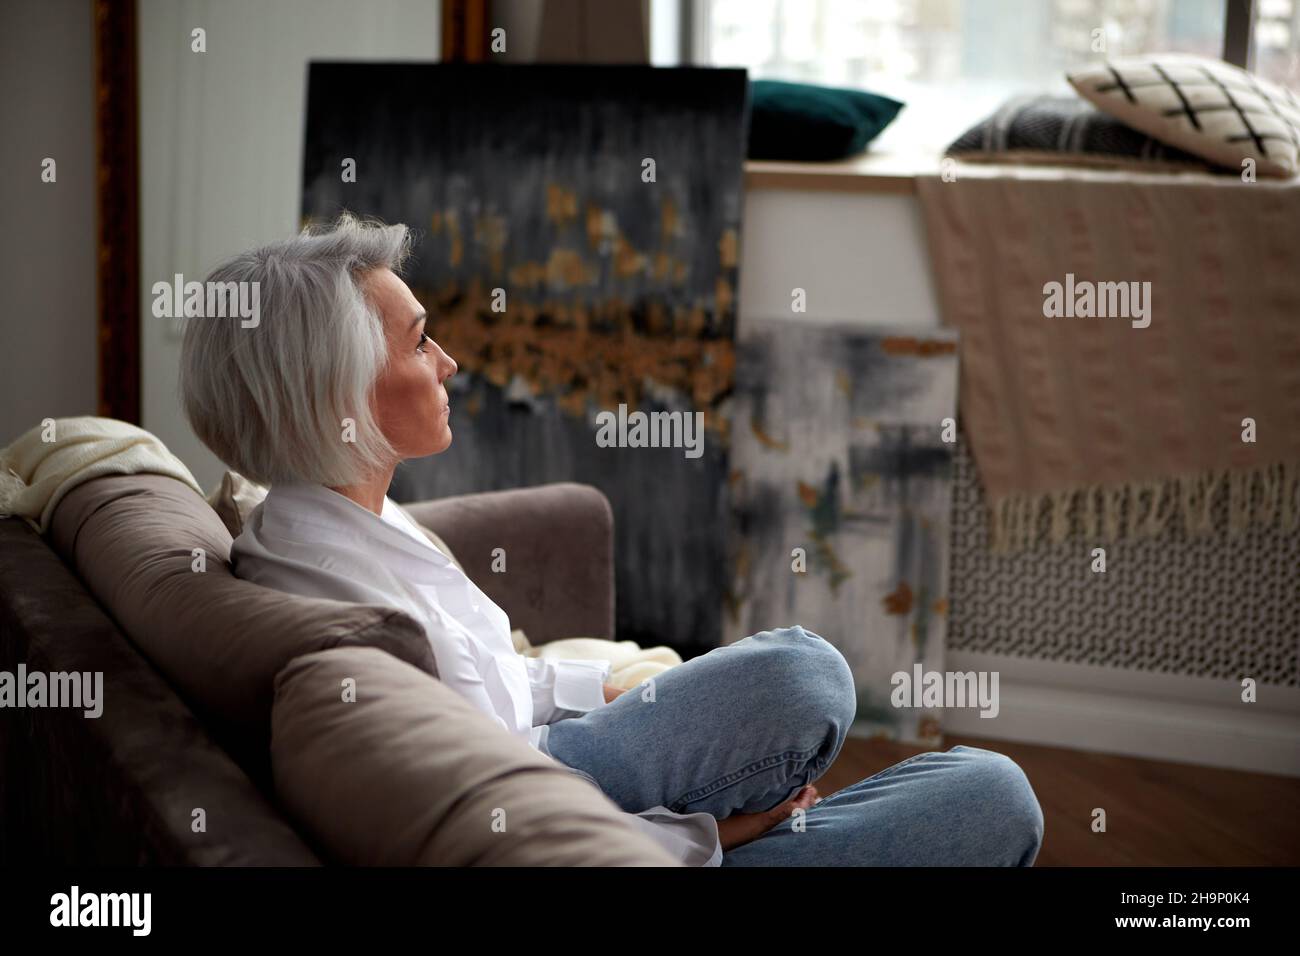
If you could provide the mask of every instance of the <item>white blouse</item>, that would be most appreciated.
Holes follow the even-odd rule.
[[[508,617],[386,496],[379,516],[346,497],[318,484],[276,484],[250,515],[230,554],[235,575],[276,590],[309,596],[397,607],[425,625],[440,680],[510,732],[519,736],[544,753],[549,724],[605,705],[603,686],[610,676],[610,661],[544,659],[521,656],[514,648]],[[723,857],[715,819],[708,813],[677,814],[659,805],[628,817],[631,821],[685,865],[719,866]]]

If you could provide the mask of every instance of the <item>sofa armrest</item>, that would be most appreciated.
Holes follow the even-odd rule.
[[[565,482],[509,490],[462,495],[403,505],[416,521],[443,538],[473,582],[509,615],[512,627],[523,629],[533,646],[568,637],[614,638],[613,514],[607,497],[591,485]],[[494,549],[503,548],[505,571],[493,571]]]
[[[271,755],[277,795],[291,817],[314,841],[327,861],[352,866],[678,866],[682,864],[649,837],[596,786],[513,735],[437,679],[376,647],[340,647],[295,658],[276,677],[272,720]],[[355,681],[356,698],[344,700],[338,689],[348,680]]]

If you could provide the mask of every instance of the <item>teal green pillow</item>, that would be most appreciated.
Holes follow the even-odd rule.
[[[751,114],[748,158],[753,159],[811,161],[840,159],[860,152],[893,120],[904,104],[888,97],[859,90],[771,80],[753,80],[751,84]]]

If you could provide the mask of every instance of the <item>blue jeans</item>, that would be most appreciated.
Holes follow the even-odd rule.
[[[654,678],[652,701],[647,684],[631,689],[603,707],[550,724],[546,746],[553,758],[591,781],[624,810],[634,813],[659,804],[679,813],[707,812],[718,818],[768,810],[791,798],[805,785],[818,779],[838,756],[857,711],[853,678],[841,652],[821,637],[797,626],[758,633],[675,666]],[[723,853],[723,866],[1032,866],[1043,838],[1043,814],[1023,771],[1008,756],[960,745],[911,757],[815,803],[801,822],[791,816],[752,841]]]

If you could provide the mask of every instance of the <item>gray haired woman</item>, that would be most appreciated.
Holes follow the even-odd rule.
[[[845,659],[829,641],[798,626],[765,631],[693,658],[657,676],[654,695],[624,692],[609,685],[609,661],[530,659],[514,651],[508,616],[433,545],[386,494],[398,462],[447,451],[453,436],[446,382],[458,365],[426,332],[430,318],[399,274],[411,248],[407,227],[367,223],[345,214],[334,224],[238,255],[214,271],[208,281],[257,284],[260,314],[255,322],[195,318],[186,324],[180,380],[184,410],[199,438],[232,469],[271,487],[231,549],[235,575],[284,592],[399,607],[424,624],[440,679],[501,726],[598,787],[650,836],[688,865],[1033,865],[1044,833],[1041,809],[1021,769],[1004,755],[966,746],[918,754],[821,800],[813,784],[839,755],[857,710],[854,682]]]

